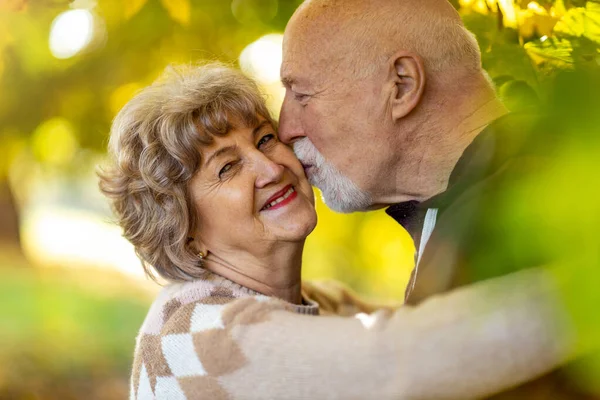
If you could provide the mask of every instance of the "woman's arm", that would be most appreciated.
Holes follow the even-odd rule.
[[[473,285],[426,301],[415,307],[403,307],[394,312],[383,310],[362,319],[329,316],[319,317],[296,314],[285,310],[286,303],[262,297],[239,299],[225,305],[198,304],[190,316],[174,315],[181,319],[190,318],[189,331],[162,333],[148,366],[142,362],[138,382],[134,382],[139,400],[154,394],[156,398],[315,399],[466,399],[483,397],[532,379],[569,360],[570,346],[564,323],[565,315],[556,299],[557,289],[543,270],[528,270]]]

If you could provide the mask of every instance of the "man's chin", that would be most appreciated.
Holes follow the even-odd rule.
[[[333,211],[339,213],[345,213],[345,214],[354,212],[359,210],[354,209],[350,204],[341,200],[339,193],[335,193],[327,188],[323,189],[319,186],[315,185],[321,192],[321,198],[327,207]]]
[[[351,207],[350,207],[346,204],[344,204],[335,200],[329,199],[324,195],[322,193],[322,199],[326,206],[333,211],[338,213],[349,214],[358,211]]]
[[[332,210],[339,213],[350,213],[362,211],[367,211],[372,204],[369,196],[362,193],[356,189],[351,190],[347,192],[343,189],[343,185],[338,186],[336,182],[328,182],[316,173],[312,173],[308,177],[310,184],[318,189],[321,193],[321,200]],[[341,180],[345,179],[340,177]]]
[[[315,187],[321,191],[322,193],[325,186],[323,180],[318,178],[318,175],[317,175],[313,173],[309,170],[306,174],[307,179],[309,182],[311,186]]]

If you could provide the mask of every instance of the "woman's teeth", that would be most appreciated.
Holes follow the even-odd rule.
[[[264,207],[265,210],[270,208],[280,203],[286,199],[292,194],[293,194],[295,190],[294,187],[291,187],[285,194],[279,197],[273,201],[268,204],[268,205]]]

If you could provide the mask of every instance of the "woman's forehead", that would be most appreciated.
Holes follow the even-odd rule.
[[[259,114],[255,114],[252,118],[248,118],[237,116],[233,116],[229,119],[231,128],[230,131],[239,130],[237,131],[251,129],[253,130],[258,127],[262,127],[263,124],[270,124],[270,121],[266,118]]]
[[[238,135],[248,136],[249,139],[251,139],[265,129],[273,129],[271,121],[261,116],[257,116],[256,121],[250,124],[241,120],[232,120],[228,130],[223,134],[213,134],[205,133],[206,137],[201,140],[200,145],[201,152],[205,155],[217,150],[221,147],[226,146],[230,143],[233,142]]]
[[[227,120],[217,126],[212,124],[208,127],[201,123],[198,129],[202,144],[210,145],[216,138],[229,136],[231,133],[247,131],[248,130],[253,130],[267,126],[271,126],[272,124],[270,120],[260,115],[256,115],[252,118],[245,118],[238,116],[232,116],[227,118]]]

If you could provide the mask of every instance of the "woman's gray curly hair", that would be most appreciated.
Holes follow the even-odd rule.
[[[109,148],[112,164],[98,171],[101,191],[111,200],[111,205],[125,236],[133,245],[146,273],[153,278],[152,267],[161,276],[169,280],[189,280],[202,275],[201,259],[188,248],[187,243],[196,226],[196,211],[191,202],[188,184],[200,165],[199,146],[211,143],[214,135],[221,136],[227,134],[234,126],[233,121],[251,127],[258,124],[258,116],[262,116],[274,125],[262,96],[255,83],[239,71],[222,63],[168,67],[158,80],[138,93],[119,112],[112,124]]]

